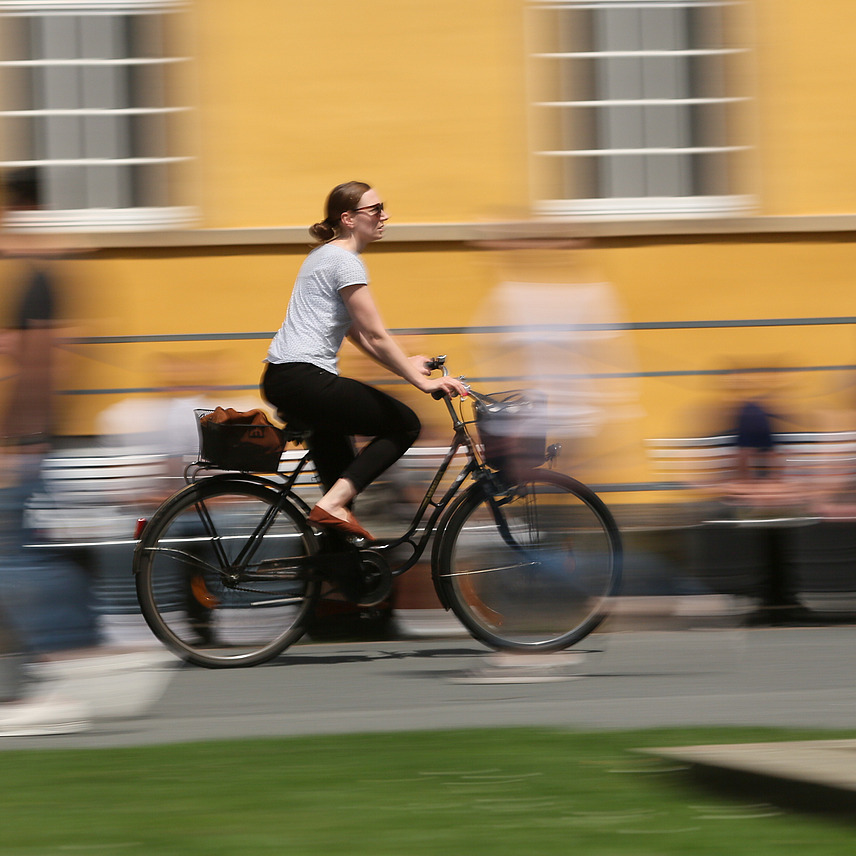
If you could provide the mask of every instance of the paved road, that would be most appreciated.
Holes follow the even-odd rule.
[[[856,728],[856,626],[783,629],[641,631],[596,633],[578,649],[552,659],[497,656],[467,638],[370,643],[298,645],[273,664],[252,669],[212,671],[190,667],[178,667],[164,695],[147,716],[132,720],[100,720],[89,733],[51,737],[2,739],[0,748],[140,745],[161,742],[323,733],[532,725],[587,729],[668,726],[739,725]]]

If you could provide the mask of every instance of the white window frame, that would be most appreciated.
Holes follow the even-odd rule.
[[[539,166],[548,158],[563,161],[562,170],[574,171],[574,162],[580,163],[581,159],[615,165],[623,158],[634,158],[649,170],[655,159],[671,159],[674,171],[682,168],[678,160],[697,155],[732,155],[749,152],[753,148],[738,136],[740,129],[728,128],[728,144],[711,144],[691,139],[693,132],[684,129],[684,140],[665,145],[621,145],[620,133],[601,132],[596,126],[590,136],[600,137],[604,145],[593,147],[542,147],[545,136],[561,143],[560,123],[569,123],[585,109],[600,111],[599,125],[607,125],[609,108],[638,108],[679,107],[685,115],[684,122],[689,122],[689,110],[698,105],[733,105],[752,100],[746,93],[733,93],[706,98],[693,91],[677,96],[656,97],[644,92],[641,97],[562,100],[540,98],[535,84],[530,81],[530,107],[533,118],[533,138],[535,150],[531,152],[537,199],[534,203],[535,213],[547,216],[584,216],[602,218],[685,216],[724,216],[747,211],[755,206],[755,198],[749,194],[725,193],[716,195],[687,192],[673,195],[665,194],[612,195],[607,192],[609,180],[602,177],[609,169],[598,169],[598,189],[604,192],[590,198],[564,198],[561,193],[551,197],[539,192],[544,186],[538,187]],[[530,34],[529,54],[531,63],[548,63],[558,60],[584,59],[594,61],[601,75],[606,76],[610,59],[629,59],[695,57],[703,55],[721,59],[722,64],[748,52],[749,48],[739,45],[724,45],[720,47],[648,48],[643,44],[637,49],[625,50],[594,49],[578,51],[543,51]],[[531,15],[565,9],[598,12],[620,9],[669,9],[711,6],[720,8],[745,5],[744,0],[530,0],[527,12]],[[693,185],[693,178],[684,176],[684,187]],[[541,68],[542,79],[552,77]],[[681,84],[689,87],[688,79]]]
[[[1,160],[0,166],[4,171],[35,167],[43,181],[40,210],[16,212],[9,217],[9,226],[21,229],[54,230],[100,230],[107,231],[188,226],[198,218],[195,209],[170,198],[157,199],[154,205],[141,206],[131,189],[133,168],[143,166],[170,166],[188,163],[194,159],[188,154],[169,151],[135,151],[133,156],[122,155],[94,156],[86,152],[86,134],[95,119],[126,117],[162,117],[166,122],[176,114],[189,113],[189,106],[168,103],[172,93],[160,93],[161,98],[145,106],[129,103],[132,96],[117,86],[118,99],[123,106],[97,107],[81,106],[79,102],[62,107],[54,93],[50,108],[36,108],[33,99],[21,109],[0,109],[0,122],[10,119],[29,119],[39,123],[38,133],[33,134],[31,157]],[[187,10],[185,0],[0,0],[0,17],[56,18],[60,16],[84,18],[99,16],[166,15]],[[8,69],[39,68],[77,74],[78,91],[84,89],[81,75],[89,69],[181,64],[189,63],[189,57],[160,55],[141,57],[33,57],[31,52],[28,59],[0,59],[0,76]],[[81,204],[58,204],[57,199],[64,199],[54,183],[59,168],[78,168],[85,170],[81,180],[82,193],[64,193],[65,201],[75,202],[75,195]],[[82,139],[80,156],[57,156],[55,149],[65,146],[57,120],[79,119],[77,135]],[[96,197],[97,167],[109,167],[113,173],[113,181],[100,179],[101,206],[90,202]],[[146,144],[126,142],[123,147],[138,149]],[[42,82],[41,100],[47,97],[47,84]],[[131,137],[129,121],[123,132]],[[164,196],[174,191],[165,187]]]

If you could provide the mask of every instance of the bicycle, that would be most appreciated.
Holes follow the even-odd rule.
[[[142,615],[157,638],[186,661],[212,668],[250,666],[274,659],[302,636],[319,598],[337,595],[367,607],[388,598],[395,580],[420,560],[433,534],[430,571],[442,607],[452,611],[473,637],[493,649],[553,651],[578,643],[600,624],[620,586],[622,549],[618,528],[607,506],[588,486],[552,468],[561,446],[546,447],[546,437],[522,438],[496,433],[496,419],[514,424],[514,414],[527,404],[526,398],[505,393],[489,396],[470,391],[477,417],[467,422],[449,397],[441,395],[452,420],[454,436],[404,535],[375,542],[351,542],[308,524],[309,506],[294,489],[312,458],[307,450],[290,472],[270,476],[240,471],[201,475],[217,468],[218,461],[196,460],[184,473],[188,485],[165,501],[141,530],[132,563]],[[467,461],[438,498],[440,485],[461,449]],[[304,443],[307,433],[286,427],[280,434],[284,442]],[[448,373],[444,357],[434,357],[428,367]],[[481,444],[469,429],[475,424]]]

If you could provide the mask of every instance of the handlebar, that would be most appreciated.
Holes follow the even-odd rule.
[[[446,359],[446,355],[440,355],[429,359],[426,363],[426,368],[430,371],[441,371],[444,377],[449,375],[449,371],[445,364]],[[432,397],[436,400],[441,400],[449,397],[445,391],[441,390],[437,390],[431,393]]]
[[[448,370],[445,365],[446,355],[440,355],[429,359],[426,363],[426,368],[430,371],[442,370],[444,377],[449,374]]]

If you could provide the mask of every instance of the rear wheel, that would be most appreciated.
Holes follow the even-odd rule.
[[[271,660],[299,638],[319,596],[320,584],[311,573],[311,557],[317,550],[316,540],[302,513],[275,489],[262,483],[217,477],[195,483],[165,503],[147,524],[135,552],[134,565],[137,594],[143,615],[155,635],[176,654],[198,665],[216,668],[250,666]]]
[[[487,497],[481,484],[473,485],[454,509],[437,547],[435,573],[444,598],[460,621],[478,639],[493,648],[527,650],[561,650],[579,641],[595,629],[608,612],[610,600],[619,590],[621,571],[621,547],[618,529],[609,511],[593,491],[566,475],[536,469],[527,473],[520,483],[501,495]]]

